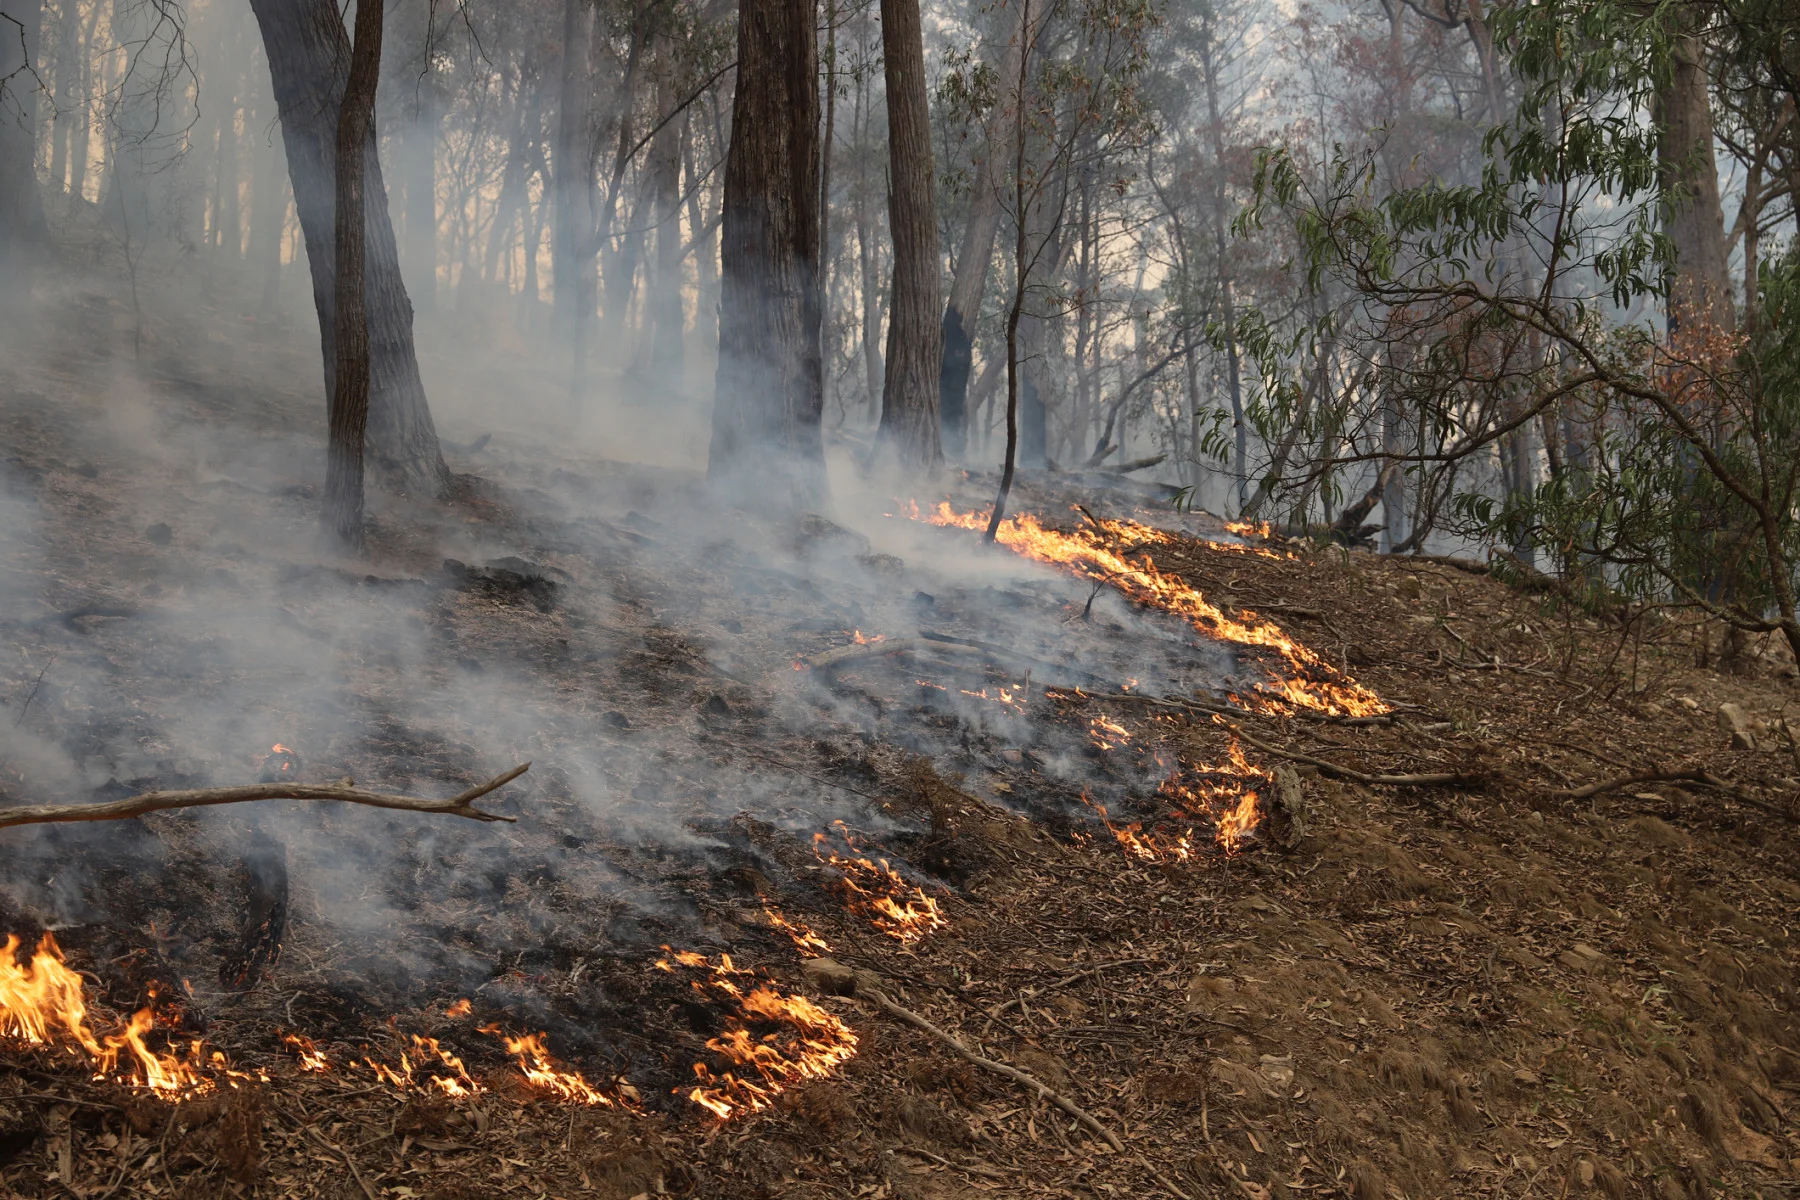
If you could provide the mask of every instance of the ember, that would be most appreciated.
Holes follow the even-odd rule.
[[[1169,535],[1132,521],[1106,520],[1065,533],[1045,527],[1028,513],[1002,520],[997,540],[1023,556],[1061,567],[1090,580],[1109,583],[1137,602],[1181,616],[1202,633],[1229,643],[1271,649],[1285,659],[1297,676],[1255,685],[1258,695],[1244,699],[1270,712],[1281,713],[1299,707],[1333,715],[1365,716],[1387,712],[1387,706],[1372,692],[1339,674],[1308,648],[1290,638],[1278,627],[1244,612],[1241,618],[1229,616],[1180,578],[1159,571],[1147,552],[1134,562],[1108,544],[1108,538],[1143,545],[1169,541]],[[907,515],[938,525],[974,530],[986,528],[987,516],[977,512],[957,513],[948,502],[942,502],[927,516],[913,506]]]
[[[679,967],[706,972],[690,984],[696,992],[711,999],[724,999],[732,1009],[725,1032],[707,1041],[707,1047],[744,1071],[715,1074],[703,1063],[694,1064],[698,1085],[687,1092],[688,1098],[722,1120],[768,1107],[775,1097],[796,1083],[824,1078],[856,1054],[857,1037],[841,1020],[803,997],[783,994],[767,981],[756,981],[755,971],[735,966],[729,954],[721,954],[717,966],[699,953],[671,951],[656,966],[672,973]],[[751,1025],[771,1031],[753,1035]]]
[[[876,928],[902,943],[910,943],[947,924],[936,900],[900,876],[885,858],[873,860],[858,853],[854,839],[841,820],[832,825],[849,852],[842,855],[829,848],[829,836],[822,832],[814,834],[814,856],[838,873],[835,883],[850,911],[869,918]]]

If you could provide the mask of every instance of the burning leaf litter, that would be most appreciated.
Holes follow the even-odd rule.
[[[1059,567],[1083,578],[1111,585],[1136,602],[1180,616],[1206,636],[1243,646],[1270,649],[1283,658],[1294,675],[1255,685],[1255,696],[1244,698],[1265,711],[1280,714],[1297,707],[1330,715],[1367,716],[1386,712],[1389,708],[1371,691],[1344,676],[1275,625],[1246,611],[1231,617],[1179,577],[1160,571],[1146,551],[1134,562],[1128,556],[1148,545],[1172,543],[1174,536],[1130,520],[1097,520],[1066,533],[1047,527],[1028,513],[1002,520],[996,540],[1022,556]],[[945,500],[928,514],[911,504],[902,515],[936,525],[972,530],[985,529],[989,516],[978,511],[958,512]]]
[[[842,854],[830,847],[831,836],[823,832],[814,834],[813,851],[817,859],[836,873],[834,884],[849,911],[868,918],[878,930],[903,943],[910,943],[947,924],[937,901],[916,885],[910,884],[883,858],[872,860],[858,851],[855,838],[842,821],[834,821],[833,830],[847,851]]]
[[[716,1074],[702,1062],[694,1065],[697,1083],[686,1096],[722,1120],[768,1107],[779,1094],[799,1083],[825,1078],[856,1054],[857,1037],[840,1019],[803,997],[783,993],[750,969],[737,967],[729,954],[721,954],[716,965],[701,953],[666,949],[668,955],[655,965],[668,972],[696,971],[689,985],[704,998],[725,1000],[730,1011],[724,1032],[708,1040],[706,1046],[739,1069]]]

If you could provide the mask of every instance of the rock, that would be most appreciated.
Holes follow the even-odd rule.
[[[167,523],[158,522],[147,527],[144,534],[145,538],[153,544],[159,546],[166,546],[170,544],[172,539],[172,529]]]
[[[1293,1060],[1291,1056],[1279,1056],[1264,1054],[1259,1058],[1259,1069],[1264,1078],[1271,1084],[1278,1088],[1284,1089],[1292,1085],[1294,1078]]]
[[[729,717],[733,714],[730,706],[724,698],[717,694],[712,694],[702,705],[703,714],[710,717]]]
[[[1727,702],[1719,705],[1716,716],[1720,729],[1729,734],[1732,748],[1740,750],[1756,750],[1758,746],[1752,722],[1737,703]]]
[[[1422,595],[1422,585],[1418,577],[1409,574],[1401,577],[1398,582],[1397,589],[1398,594],[1401,598],[1412,601],[1418,601]]]
[[[857,972],[848,966],[828,957],[806,960],[802,965],[802,973],[809,984],[822,993],[829,995],[849,996],[856,994],[858,982]]]
[[[1558,960],[1564,965],[1573,969],[1591,973],[1597,971],[1603,967],[1606,961],[1606,955],[1596,948],[1585,943],[1578,943],[1558,956]]]
[[[616,711],[608,711],[601,716],[602,723],[612,728],[621,729],[628,729],[632,727],[629,719],[624,713]]]
[[[874,573],[898,578],[904,571],[904,560],[896,556],[879,553],[864,554],[857,558],[857,562]]]

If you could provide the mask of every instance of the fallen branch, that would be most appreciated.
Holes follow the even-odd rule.
[[[1454,772],[1407,774],[1368,774],[1312,756],[1278,747],[1257,739],[1230,722],[1219,717],[1219,722],[1242,740],[1263,751],[1289,760],[1313,766],[1325,774],[1366,785],[1431,787],[1436,786],[1478,787],[1485,782],[1483,776]]]
[[[916,1013],[896,1003],[882,991],[858,988],[858,994],[865,997],[889,1014],[937,1039],[957,1054],[976,1065],[1021,1084],[1034,1091],[1037,1096],[1054,1104],[1106,1142],[1116,1152],[1123,1153],[1125,1148],[1121,1140],[1088,1112],[1035,1077],[1010,1065],[978,1055],[955,1038]]]
[[[1649,783],[1676,782],[1698,783],[1726,793],[1738,802],[1793,823],[1800,823],[1800,817],[1792,812],[1748,794],[1742,789],[1700,767],[1685,767],[1667,768],[1653,767],[1649,770],[1601,781],[1578,788],[1552,791],[1551,796],[1564,799],[1586,799],[1618,788]]]
[[[458,816],[477,821],[515,821],[508,817],[476,809],[471,803],[525,773],[531,765],[526,762],[478,786],[447,799],[432,799],[376,793],[346,786],[275,783],[223,788],[149,792],[116,801],[87,805],[23,806],[0,810],[0,828],[35,823],[80,822],[123,819],[165,810],[277,799],[328,800],[388,809]]]

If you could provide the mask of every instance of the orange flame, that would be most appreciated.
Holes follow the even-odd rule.
[[[1277,626],[1246,613],[1241,619],[1229,616],[1177,576],[1160,572],[1146,552],[1135,562],[1126,556],[1145,544],[1171,544],[1172,536],[1130,520],[1104,520],[1067,534],[1044,526],[1028,513],[1002,520],[997,533],[998,541],[1023,556],[1062,567],[1083,578],[1107,582],[1137,602],[1176,614],[1207,636],[1245,646],[1270,649],[1285,659],[1297,677],[1256,686],[1264,710],[1285,713],[1294,705],[1333,715],[1366,716],[1389,711],[1374,693],[1337,672],[1305,646],[1291,639]],[[938,525],[967,529],[985,529],[987,516],[977,512],[960,513],[942,501],[932,513],[924,516],[914,504],[910,516]],[[1108,540],[1131,541],[1131,549],[1119,551]]]
[[[746,991],[738,977],[754,977],[754,971],[735,967],[729,955],[722,954],[716,967],[702,954],[672,951],[655,965],[670,972],[676,966],[705,969],[708,974],[690,983],[696,992],[725,999],[732,1007],[726,1030],[705,1045],[742,1070],[715,1074],[703,1063],[694,1064],[697,1085],[687,1093],[690,1100],[722,1120],[768,1107],[784,1090],[797,1083],[824,1078],[856,1053],[857,1037],[841,1020],[804,997],[784,994],[767,982],[755,982]],[[756,1037],[748,1026],[776,1026],[776,1031]]]
[[[780,930],[788,935],[802,956],[811,958],[830,953],[832,948],[828,942],[803,923],[790,921],[777,908],[765,905],[764,912],[772,927]]]
[[[911,943],[948,924],[936,900],[898,874],[885,858],[872,861],[864,856],[847,857],[827,848],[828,836],[822,832],[814,834],[813,851],[818,860],[839,872],[836,883],[850,911],[869,918],[877,929],[903,943]],[[855,840],[840,820],[832,823],[838,835],[852,852],[856,849]]]
[[[212,1065],[230,1081],[248,1076],[229,1070],[221,1054],[208,1060],[201,1041],[191,1041],[185,1059],[151,1050],[144,1040],[156,1024],[152,1006],[137,1010],[117,1033],[98,1038],[89,1028],[84,978],[68,967],[54,936],[46,931],[28,962],[21,967],[17,954],[22,940],[10,934],[0,952],[0,1035],[34,1045],[61,1046],[84,1053],[93,1066],[95,1077],[146,1089],[164,1099],[176,1099],[209,1091],[215,1082],[202,1073],[204,1065]]]
[[[544,1033],[527,1034],[514,1038],[496,1026],[480,1026],[480,1031],[498,1037],[515,1058],[518,1068],[532,1086],[564,1101],[592,1106],[614,1107],[618,1102],[590,1085],[579,1072],[557,1070],[546,1049]]]

